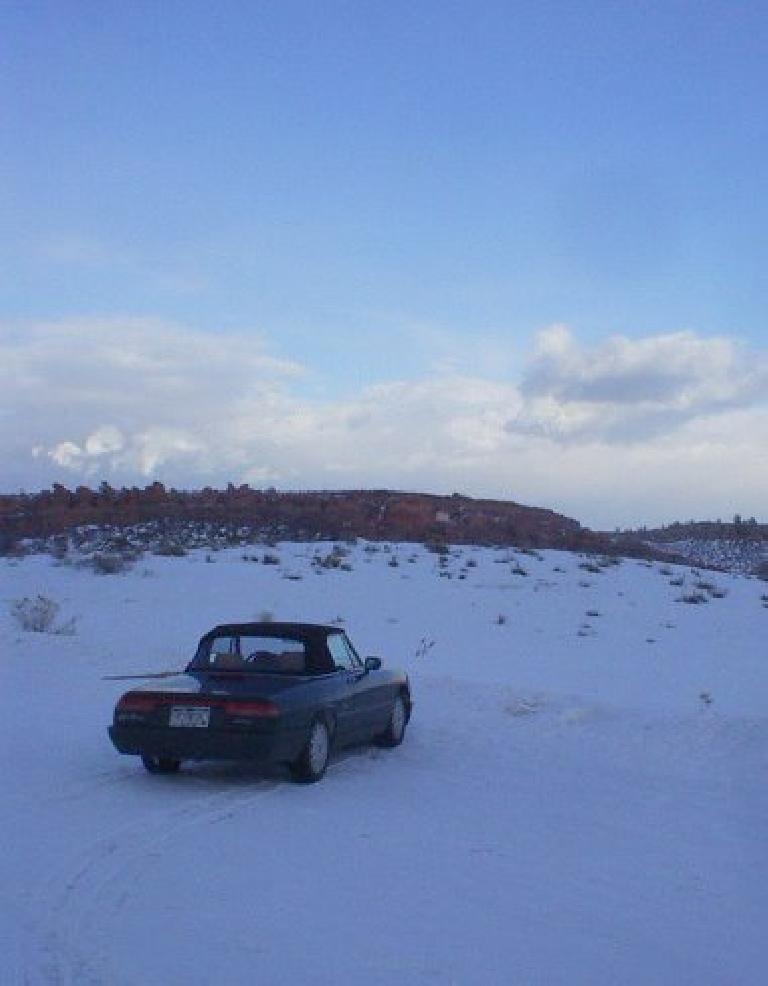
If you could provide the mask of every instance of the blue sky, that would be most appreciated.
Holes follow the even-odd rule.
[[[768,10],[759,3],[233,2],[6,2],[0,8],[0,383],[0,443],[5,489],[100,479],[130,483],[157,477],[176,485],[261,479],[283,486],[383,485],[504,496],[555,507],[597,527],[765,511],[768,384],[765,322]],[[187,409],[166,404],[170,378]]]

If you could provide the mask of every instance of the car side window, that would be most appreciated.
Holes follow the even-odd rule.
[[[337,668],[342,668],[348,670],[356,670],[359,666],[359,662],[349,646],[343,634],[331,634],[327,640],[327,645],[334,663]]]
[[[239,638],[235,636],[223,636],[214,638],[210,644],[208,663],[213,667],[230,669],[242,666],[242,661]]]
[[[353,668],[360,669],[363,667],[363,663],[346,635],[340,635],[351,658]]]

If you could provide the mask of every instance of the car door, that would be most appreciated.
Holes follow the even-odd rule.
[[[390,713],[392,698],[392,690],[387,673],[379,670],[366,671],[362,661],[346,634],[341,633],[336,636],[335,647],[338,653],[344,655],[345,667],[349,668],[348,681],[351,692],[350,699],[353,710],[353,725],[355,738],[361,740],[368,739],[385,729]]]
[[[368,726],[369,715],[367,708],[368,693],[365,680],[367,675],[359,658],[343,633],[335,633],[330,635],[327,642],[329,651],[335,663],[340,682],[341,696],[337,706],[337,740],[341,743],[351,743],[367,737],[370,733]]]

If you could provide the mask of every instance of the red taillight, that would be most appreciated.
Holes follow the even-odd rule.
[[[279,716],[279,709],[273,702],[264,700],[231,700],[224,703],[224,713],[229,716],[264,718],[273,718]]]
[[[153,694],[136,692],[126,694],[119,700],[116,711],[119,713],[147,713],[156,709],[159,703],[159,696]]]

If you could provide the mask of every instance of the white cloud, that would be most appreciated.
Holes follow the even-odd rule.
[[[50,452],[50,457],[56,464],[61,466],[66,469],[76,469],[82,461],[83,455],[82,449],[74,443],[69,441],[58,443]],[[37,449],[33,449],[33,456]]]
[[[197,440],[184,430],[159,427],[153,427],[135,437],[131,454],[143,477],[152,477],[157,470],[169,464],[175,464],[189,457],[193,458],[201,454],[205,456],[207,450],[204,442]]]
[[[302,391],[305,367],[271,355],[264,340],[255,335],[201,332],[151,319],[80,319],[0,330],[0,447],[8,488],[102,480],[128,485],[157,478],[175,487],[242,482],[289,487],[383,486],[506,497],[556,508],[592,525],[608,526],[688,515],[760,514],[768,481],[765,353],[747,353],[730,340],[709,340],[687,333],[633,340],[616,338],[585,349],[565,326],[540,333],[522,384],[442,371],[414,381],[386,380],[337,400],[312,400]]]
[[[653,435],[664,434],[696,418],[765,400],[768,396],[768,360],[765,354],[749,353],[733,340],[721,338],[702,338],[689,331],[637,339],[615,336],[590,349],[579,345],[568,328],[559,324],[539,333],[532,361],[520,389],[526,401],[521,411],[509,420],[509,430],[525,434],[541,434],[561,441],[583,443],[596,440],[618,443],[646,440]]]
[[[99,428],[85,440],[85,453],[92,456],[98,456],[121,451],[124,446],[124,440],[120,430],[112,426],[104,426]]]

